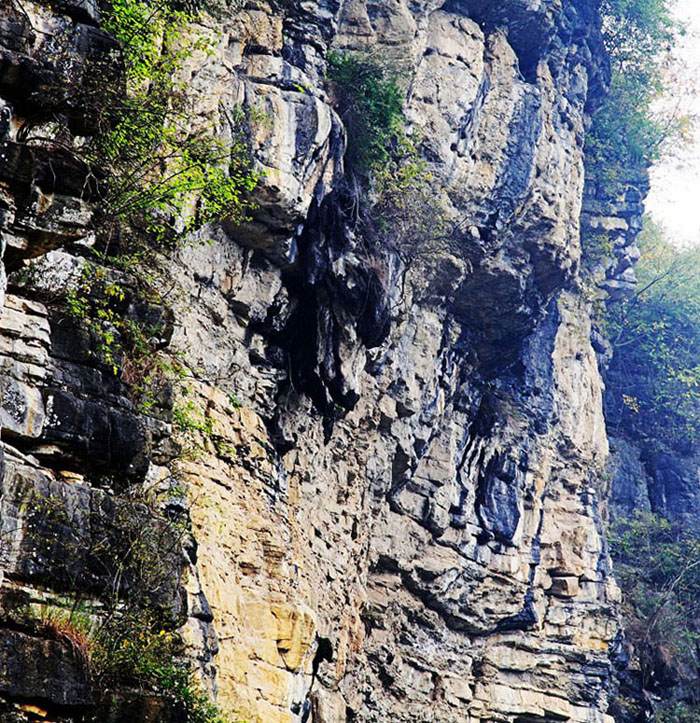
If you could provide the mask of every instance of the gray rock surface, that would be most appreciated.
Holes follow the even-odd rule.
[[[193,125],[210,121],[218,129],[242,101],[257,111],[250,144],[261,177],[251,223],[207,228],[163,262],[174,287],[172,332],[162,342],[189,367],[187,400],[208,422],[211,433],[193,432],[200,453],[178,457],[171,439],[172,399],[161,400],[149,417],[135,409],[127,383],[92,356],[90,334],[60,312],[54,297],[78,273],[94,210],[76,189],[81,174],[63,158],[58,181],[49,183],[46,166],[60,161],[23,146],[16,130],[28,112],[41,106],[41,72],[57,74],[31,25],[71,31],[70,53],[98,53],[110,47],[93,6],[30,4],[27,17],[13,8],[0,31],[1,226],[11,286],[0,322],[3,436],[7,460],[2,497],[1,585],[66,587],[50,576],[50,550],[39,551],[44,568],[22,546],[23,499],[46,486],[59,490],[70,521],[61,534],[78,529],[97,499],[118,500],[121,487],[178,484],[185,488],[196,545],[173,570],[174,588],[182,581],[182,632],[209,685],[216,674],[219,704],[246,720],[267,723],[366,721],[606,722],[612,668],[607,654],[618,630],[619,595],[605,550],[600,512],[608,447],[602,405],[602,385],[579,281],[581,225],[624,237],[615,284],[628,282],[639,199],[596,190],[584,193],[583,146],[588,116],[603,95],[608,73],[593,1],[364,0],[260,1],[196,27],[216,40],[216,53],[191,58],[186,77],[195,105]],[[343,204],[345,135],[325,74],[327,53],[331,50],[374,53],[404,69],[407,114],[457,229],[449,244],[429,244],[409,263],[391,247],[367,251]],[[0,693],[12,703],[41,702],[44,667],[38,654],[22,685],[0,666]],[[51,679],[51,705],[89,707],[77,671]],[[5,663],[50,647],[47,641],[2,627]],[[33,257],[39,274],[28,284],[18,274]],[[71,122],[87,134],[84,109],[72,107]],[[625,500],[642,496],[630,483]],[[90,585],[76,572],[73,584]]]

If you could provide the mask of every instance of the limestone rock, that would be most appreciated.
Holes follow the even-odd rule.
[[[578,288],[582,232],[605,232],[619,253],[614,269],[601,269],[600,284],[628,288],[642,192],[583,183],[583,147],[588,117],[604,90],[608,73],[594,0],[440,2],[436,0],[285,2],[265,0],[202,18],[195,31],[213,39],[215,52],[191,54],[182,78],[192,97],[192,128],[211,122],[227,143],[227,119],[245,103],[253,120],[250,145],[260,177],[251,221],[235,228],[224,221],[201,230],[163,261],[172,285],[173,318],[130,295],[124,307],[158,319],[159,342],[188,369],[185,389],[159,401],[156,413],[137,410],[127,380],[94,358],[89,332],[60,311],[56,298],[81,272],[94,207],[82,196],[79,170],[65,160],[54,184],[48,171],[58,159],[24,147],[16,132],[27,112],[41,107],[42,68],[58,73],[36,28],[72,32],[69,54],[96,54],[112,47],[91,4],[36,2],[0,27],[0,154],[0,226],[12,285],[0,322],[5,447],[0,548],[0,587],[14,575],[31,591],[71,587],[50,565],[73,530],[84,535],[93,511],[119,504],[119,486],[171,491],[168,510],[188,517],[192,535],[174,564],[167,599],[198,672],[226,712],[257,723],[339,723],[343,721],[560,721],[606,723],[612,672],[608,651],[617,634],[619,596],[602,539],[603,470],[608,452],[600,379],[588,313]],[[453,239],[407,260],[390,248],[369,249],[346,207],[345,130],[334,106],[325,66],[329,52],[370,52],[402,69],[407,117],[454,223]],[[59,546],[30,553],[24,531],[28,494],[53,489],[68,515],[57,531]],[[47,681],[51,703],[90,707],[71,665]],[[39,675],[59,653],[0,624],[0,642],[14,641]],[[0,663],[0,696],[39,706],[43,696]],[[71,558],[73,586],[90,589],[89,564],[81,553]],[[125,697],[114,703],[123,719],[143,714],[152,701]],[[171,423],[179,402],[200,422],[183,429]],[[85,108],[66,111],[81,133],[91,133]],[[27,259],[42,257],[34,283],[21,281]],[[80,87],[83,66],[74,63],[70,82]],[[657,468],[671,470],[671,460],[658,458]]]

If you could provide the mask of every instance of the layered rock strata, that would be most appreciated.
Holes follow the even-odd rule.
[[[248,721],[605,721],[612,671],[607,651],[617,632],[617,591],[606,555],[600,516],[600,475],[608,450],[602,407],[602,386],[579,282],[584,130],[605,85],[606,68],[593,1],[549,0],[534,3],[424,0],[252,3],[198,27],[218,43],[213,57],[192,58],[188,81],[202,118],[221,128],[238,103],[256,110],[251,144],[261,175],[253,221],[241,229],[217,224],[165,261],[174,285],[171,349],[192,371],[188,398],[208,423],[195,434],[200,453],[178,458],[173,449],[168,404],[150,419],[135,411],[124,384],[87,355],[79,334],[52,306],[50,288],[76,274],[92,211],[71,182],[70,168],[52,177],[41,154],[28,154],[17,133],[41,99],[22,80],[55,71],[43,32],[70,38],[78,55],[108,42],[93,10],[68,4],[12,6],[1,28],[3,246],[12,276],[2,324],[4,477],[2,490],[4,586],[35,598],[62,588],[47,571],[23,568],[26,490],[54,487],[75,516],[125,485],[184,485],[197,549],[173,567],[173,611],[182,618],[191,649],[225,709]],[[421,147],[445,193],[455,231],[449,243],[429,246],[408,262],[392,249],[366,250],[343,206],[345,132],[325,82],[326,58],[330,49],[386,57],[404,70],[407,118],[425,139]],[[68,682],[47,672],[65,652],[13,627],[5,615],[0,652],[0,694],[12,703],[68,717],[92,704],[79,668],[62,667]],[[39,645],[47,663],[18,681],[13,663]],[[44,256],[40,280],[27,287],[17,275],[25,259]],[[106,471],[116,483],[108,490],[94,488]],[[587,218],[615,216],[596,207]]]

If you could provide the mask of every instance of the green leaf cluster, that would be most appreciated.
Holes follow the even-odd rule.
[[[389,67],[371,56],[351,53],[329,52],[328,57],[328,77],[332,83],[336,107],[348,133],[346,161],[352,171],[365,177],[381,168],[390,159],[390,150],[396,136],[401,134],[403,123],[403,93],[400,88],[398,74]]]
[[[62,311],[77,321],[86,333],[85,343],[96,364],[104,367],[127,384],[132,398],[138,410],[143,414],[154,415],[157,407],[170,408],[170,390],[172,385],[183,380],[188,374],[186,367],[176,355],[166,353],[162,348],[166,324],[166,289],[146,266],[140,267],[142,255],[136,252],[118,257],[98,256],[103,263],[86,261],[79,275],[66,289],[62,304]]]
[[[635,269],[639,284],[637,293],[625,301],[607,305],[607,332],[614,349],[607,394],[608,418],[610,424],[637,437],[667,441],[681,450],[696,443],[700,435],[700,248],[696,246],[685,249],[674,247],[663,236],[661,230],[647,219],[638,241],[642,255]]]
[[[610,93],[601,109],[594,117],[586,142],[586,159],[589,172],[618,176],[627,168],[648,164],[658,157],[664,141],[681,129],[682,121],[670,112],[653,110],[653,102],[660,96],[664,86],[664,68],[681,27],[672,18],[671,11],[673,0],[601,0],[600,9],[604,42],[611,58],[612,72]]]
[[[331,81],[335,104],[347,131],[346,166],[354,186],[351,191],[354,215],[363,239],[369,249],[375,247],[394,248],[406,264],[422,253],[435,250],[429,242],[444,238],[449,228],[443,191],[437,187],[428,163],[420,152],[421,136],[406,132],[403,108],[404,94],[400,86],[398,72],[369,54],[342,53],[330,52],[328,58],[328,76]]]
[[[122,347],[120,340],[120,327],[127,322],[113,305],[113,301],[120,303],[124,301],[125,293],[121,285],[113,279],[109,279],[105,268],[86,264],[76,282],[69,287],[64,298],[65,311],[71,316],[82,321],[86,329],[92,333],[93,342],[90,351],[101,362],[110,368],[113,374],[118,374]]]
[[[187,63],[196,55],[213,55],[215,40],[192,30],[196,16],[160,2],[148,0],[110,0],[103,26],[120,42],[125,87],[109,83],[98,98],[99,130],[80,151],[87,162],[107,178],[99,185],[103,229],[111,222],[111,231],[148,238],[161,244],[214,220],[226,219],[236,224],[246,220],[248,194],[257,184],[247,144],[247,120],[243,112],[238,111],[228,118],[230,140],[225,144],[214,135],[214,127],[192,125],[196,115],[187,80]]]

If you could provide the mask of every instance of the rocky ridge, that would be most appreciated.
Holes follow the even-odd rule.
[[[0,172],[4,259],[12,277],[0,323],[3,382],[2,586],[35,599],[66,589],[48,550],[39,566],[24,531],[30,491],[49,487],[64,500],[70,521],[60,533],[69,536],[121,485],[185,485],[195,545],[173,564],[172,607],[204,676],[224,707],[249,721],[607,721],[619,596],[609,565],[602,531],[603,469],[608,452],[600,376],[579,281],[581,217],[591,227],[627,224],[623,249],[632,245],[639,209],[607,202],[603,191],[584,194],[583,149],[587,120],[605,89],[607,70],[593,2],[560,0],[490,4],[476,0],[320,0],[316,2],[256,2],[197,28],[217,40],[216,54],[191,60],[189,81],[200,116],[220,128],[237,103],[257,110],[251,145],[262,175],[253,221],[242,229],[221,225],[200,232],[211,243],[187,245],[166,261],[174,284],[171,348],[193,371],[189,397],[209,423],[197,456],[177,458],[168,410],[146,418],[135,409],[125,384],[89,356],[89,341],[51,306],[51,289],[75,275],[93,212],[68,161],[27,150],[18,135],[26,118],[41,111],[40,83],[50,74],[76,70],[51,67],[50,38],[63,38],[80,58],[109,45],[94,8],[78,3],[10,5],[1,29],[2,162]],[[422,149],[445,190],[457,230],[450,245],[431,248],[407,265],[389,248],[368,253],[342,211],[344,132],[324,79],[330,50],[372,52],[406,69],[407,118],[426,137]],[[52,720],[89,710],[94,701],[79,666],[59,665],[67,651],[20,628],[3,607],[0,694],[31,717],[36,707]],[[29,292],[16,276],[29,258],[41,258],[39,280]],[[94,484],[108,472],[113,487]],[[120,720],[135,720],[126,705]]]

